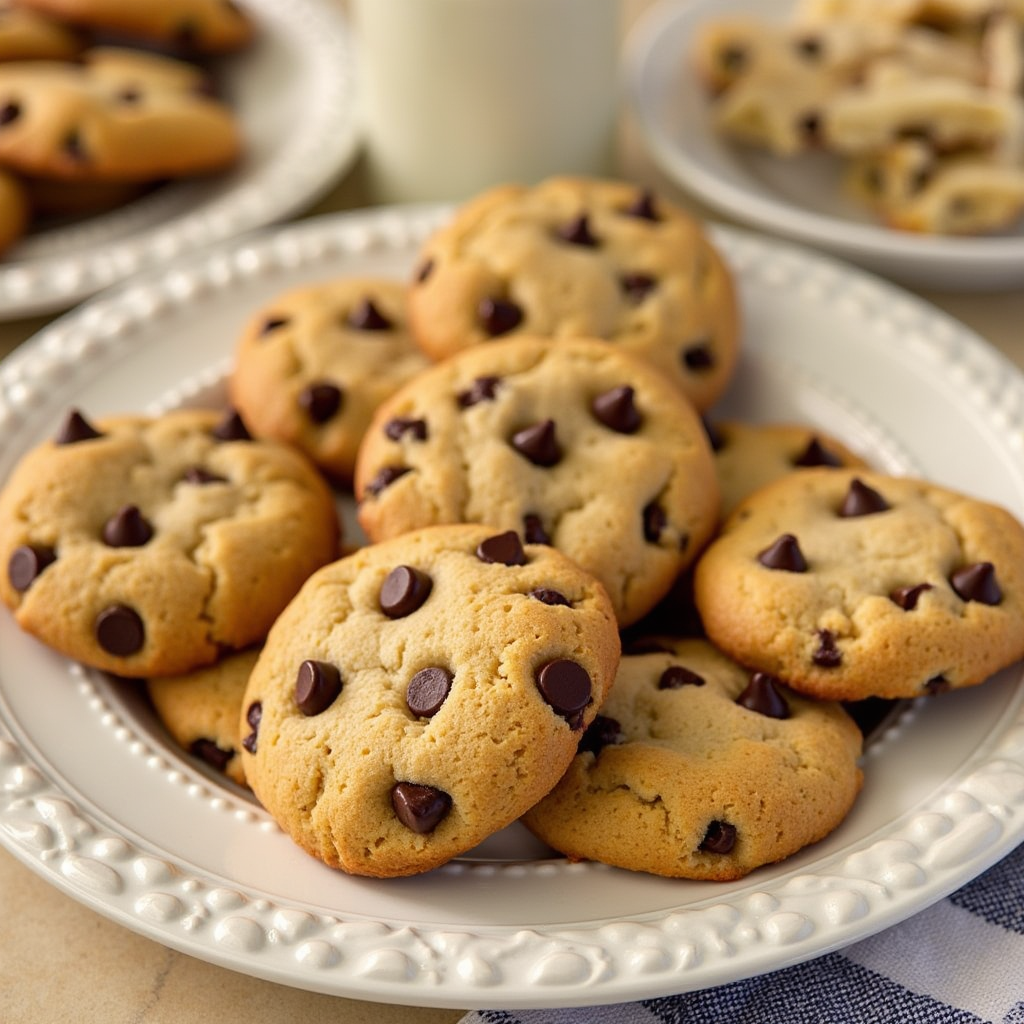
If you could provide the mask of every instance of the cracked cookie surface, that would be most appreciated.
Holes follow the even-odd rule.
[[[552,544],[598,578],[607,589],[622,626],[634,621],[653,608],[711,535],[717,517],[718,489],[710,446],[700,420],[684,397],[652,366],[595,339],[518,339],[477,346],[424,372],[381,405],[359,453],[355,484],[361,526],[374,541],[434,523],[481,522],[522,533],[527,540]]]
[[[365,548],[316,572],[274,625],[248,684],[241,719],[245,776],[263,805],[299,845],[328,864],[354,874],[382,877],[413,874],[436,867],[513,821],[556,783],[611,685],[619,657],[619,638],[612,610],[602,586],[556,551],[483,526],[461,524],[427,528]]]
[[[818,697],[856,701],[865,697],[908,698],[979,683],[1024,655],[1024,526],[1006,510],[928,482],[853,469],[807,469],[761,489],[736,509],[695,567],[695,602],[710,639],[739,662],[775,675],[795,689]]]
[[[565,775],[551,793],[524,816],[523,821],[542,840],[572,858],[594,860],[629,869],[673,877],[716,880],[735,879],[764,864],[775,862],[824,837],[844,819],[861,787],[861,733],[839,704],[803,699],[759,673],[751,674],[703,640],[659,640],[663,651],[623,657],[612,691]]]
[[[187,409],[156,418],[121,416],[89,422],[73,411],[54,439],[24,455],[0,493],[0,594],[22,628],[55,649],[83,663],[129,677],[178,674],[214,661],[224,648],[240,648],[261,640],[275,617],[312,571],[336,556],[339,528],[331,492],[308,460],[280,444],[246,440],[219,411]]]

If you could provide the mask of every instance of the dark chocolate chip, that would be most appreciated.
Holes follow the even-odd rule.
[[[538,600],[547,605],[554,606],[570,606],[569,600],[560,592],[551,588],[537,588],[529,592],[529,596]]]
[[[630,303],[637,306],[657,287],[657,279],[650,275],[641,273],[631,273],[620,276],[619,281],[622,291]]]
[[[422,571],[406,565],[402,565],[392,570],[385,579],[380,589],[379,598],[380,607],[383,613],[393,619],[407,616],[421,607],[428,597],[432,588],[432,578]]]
[[[659,542],[661,535],[667,524],[667,517],[665,511],[657,501],[652,501],[642,511],[643,536],[647,542],[654,544]]]
[[[189,747],[190,753],[202,760],[218,771],[223,772],[235,754],[235,750],[225,750],[217,745],[215,741],[207,738],[199,738],[192,742]]]
[[[428,436],[427,422],[423,419],[397,417],[390,420],[385,424],[384,433],[389,439],[397,441],[407,434],[416,441],[425,441]]]
[[[478,316],[485,331],[492,337],[503,335],[512,331],[522,322],[523,316],[521,308],[513,302],[497,298],[489,297],[481,300],[478,307]]]
[[[568,659],[557,659],[542,666],[536,676],[536,685],[542,697],[557,713],[567,718],[580,712],[592,701],[592,684],[589,675],[583,667],[576,662]]]
[[[456,397],[457,403],[461,409],[465,409],[484,401],[493,400],[496,394],[497,388],[502,378],[494,376],[485,376],[475,379],[469,389],[459,393]]]
[[[598,714],[580,738],[577,749],[577,753],[589,752],[597,756],[604,747],[624,743],[626,738],[620,724],[616,719]]]
[[[723,855],[730,853],[734,848],[737,836],[737,830],[732,824],[718,820],[713,820],[709,824],[699,847],[699,851]]]
[[[701,340],[684,348],[681,354],[682,362],[688,370],[698,372],[709,371],[715,364],[710,341],[706,339]]]
[[[100,437],[103,435],[85,419],[77,409],[72,409],[68,413],[55,438],[55,444],[60,445],[75,443]]]
[[[259,334],[262,336],[269,334],[290,323],[290,318],[285,316],[270,316],[264,322],[260,329]]]
[[[262,716],[262,703],[259,701],[254,701],[248,708],[246,714],[246,719],[247,723],[250,727],[250,733],[243,738],[242,743],[243,747],[251,754],[255,754],[257,750],[258,734]]]
[[[794,48],[799,56],[810,61],[816,61],[821,58],[824,49],[823,44],[821,39],[815,36],[805,36],[794,41]]]
[[[215,438],[222,441],[250,441],[252,438],[241,417],[237,411],[231,410],[225,416],[218,425],[214,427],[212,433]]]
[[[512,566],[526,564],[526,556],[518,534],[514,531],[507,531],[500,534],[492,535],[481,542],[476,549],[476,555],[481,562]]]
[[[342,405],[343,391],[337,385],[327,382],[315,382],[306,386],[298,395],[298,402],[313,423],[322,424],[328,421],[338,412]]]
[[[955,592],[965,601],[974,601],[988,605],[998,605],[1002,599],[1002,592],[997,581],[993,562],[979,562],[957,569],[950,577],[950,582]]]
[[[878,491],[866,485],[859,478],[853,478],[838,511],[839,517],[856,517],[878,513],[888,510],[890,506]]]
[[[808,566],[796,537],[787,533],[780,536],[768,547],[761,551],[757,557],[759,563],[770,569],[802,573],[807,571]]]
[[[122,604],[116,604],[108,607],[99,613],[95,622],[95,633],[97,641],[104,650],[113,655],[120,656],[128,656],[135,653],[141,649],[145,640],[145,630],[142,620],[134,609]]]
[[[365,485],[365,494],[375,497],[398,479],[410,471],[410,467],[398,466],[385,466]]]
[[[819,645],[812,655],[812,662],[819,667],[828,668],[838,667],[842,661],[842,654],[836,643],[836,637],[832,631],[825,629],[817,630]]]
[[[119,103],[131,105],[139,102],[141,98],[141,91],[135,87],[126,87],[121,89],[116,93],[115,98]]]
[[[392,321],[381,313],[371,298],[367,297],[351,311],[347,319],[347,324],[351,327],[366,331],[382,331],[392,329],[394,325]]]
[[[660,676],[658,683],[658,690],[678,689],[688,685],[699,686],[705,685],[705,679],[698,674],[682,666],[673,665],[668,667]]]
[[[921,594],[934,588],[927,582],[898,588],[892,591],[889,596],[891,600],[901,608],[908,611],[915,609]]]
[[[598,247],[599,239],[595,237],[590,228],[588,215],[584,214],[558,229],[557,234],[560,239],[571,244],[587,247]]]
[[[551,545],[551,539],[544,527],[540,516],[532,513],[526,513],[523,518],[523,535],[526,542],[533,544],[542,544]]]
[[[433,259],[426,259],[419,267],[416,272],[414,278],[417,283],[423,283],[428,280],[434,269],[435,265]]]
[[[633,387],[624,385],[612,389],[596,397],[591,404],[591,410],[595,418],[612,430],[624,434],[632,434],[638,430],[642,422],[642,417],[635,404],[635,393]]]
[[[787,719],[790,714],[788,705],[778,688],[780,682],[768,673],[754,671],[746,688],[736,699],[736,703],[754,712],[776,719]]]
[[[803,451],[793,461],[793,465],[799,467],[814,467],[819,466],[840,467],[841,459],[831,451],[822,445],[817,437],[812,437]]]
[[[194,485],[203,485],[217,483],[227,483],[227,478],[211,472],[200,466],[194,466],[188,468],[183,475],[183,481]]]
[[[86,150],[83,142],[80,133],[76,131],[71,131],[64,138],[61,149],[65,156],[77,162],[86,162],[88,158]]]
[[[102,530],[102,538],[105,544],[115,548],[144,546],[153,537],[153,527],[141,514],[136,505],[125,505],[106,521]]]
[[[297,673],[295,689],[295,703],[304,716],[314,716],[322,713],[335,701],[342,689],[341,673],[335,665],[317,660],[306,660],[301,663]]]
[[[555,421],[547,419],[518,431],[510,439],[511,446],[533,464],[543,467],[555,466],[562,458],[562,451],[557,441]]]
[[[8,578],[12,587],[19,592],[25,592],[35,580],[56,558],[56,553],[52,547],[41,545],[22,545],[13,550],[8,563]]]
[[[452,798],[446,793],[433,787],[407,782],[397,782],[391,792],[391,800],[393,809],[398,820],[413,832],[423,834],[433,831],[450,810],[452,805]]]
[[[800,131],[805,140],[809,142],[817,142],[821,136],[822,123],[820,114],[815,111],[810,111],[802,116],[799,120],[798,125]]]
[[[661,218],[656,206],[652,190],[642,190],[635,200],[625,211],[627,215],[657,223]]]
[[[951,689],[951,684],[943,675],[938,675],[926,681],[924,688],[925,693],[929,695],[935,695],[947,692]]]
[[[453,679],[452,674],[444,668],[435,666],[422,669],[415,674],[409,682],[406,694],[406,703],[412,714],[421,717],[431,717],[438,712],[449,694]]]
[[[0,127],[5,126],[15,121],[20,117],[22,110],[21,105],[15,101],[9,101],[0,106]]]

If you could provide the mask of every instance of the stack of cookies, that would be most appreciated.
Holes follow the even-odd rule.
[[[1001,230],[1016,223],[1024,209],[1024,9],[994,0],[911,0],[895,3],[884,0],[801,0],[790,22],[780,24],[753,17],[724,17],[705,24],[697,36],[693,58],[699,79],[712,96],[715,125],[732,139],[783,156],[824,149],[843,160],[847,190],[888,225],[905,230],[941,234],[970,234]]]
[[[207,63],[210,57],[247,47],[254,34],[254,23],[241,8],[225,0],[147,0],[146,4],[111,0],[0,0],[0,252],[14,242],[33,224],[45,218],[77,216],[111,208],[136,197],[158,182],[219,172],[235,164],[244,146],[237,118],[217,94]]]
[[[497,187],[465,204],[423,246],[408,282],[351,276],[271,296],[242,326],[229,383],[233,413],[176,412],[154,420],[69,418],[54,441],[28,454],[0,493],[0,594],[22,627],[65,655],[122,676],[146,677],[154,707],[181,746],[252,791],[283,829],[312,856],[352,874],[386,877],[429,871],[518,819],[561,854],[672,877],[730,880],[818,841],[841,823],[861,788],[862,732],[843,704],[931,695],[978,683],[1024,654],[1024,527],[1004,511],[928,483],[878,475],[836,438],[802,425],[711,422],[711,408],[729,386],[739,349],[740,324],[731,274],[700,225],[675,206],[629,183],[561,178],[526,187]],[[366,542],[338,549],[338,519],[326,481],[355,508]]]

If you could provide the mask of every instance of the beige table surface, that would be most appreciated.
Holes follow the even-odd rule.
[[[166,1024],[204,1019],[222,1024],[249,1024],[269,1020],[363,1024],[448,1024],[459,1019],[463,1011],[392,1006],[313,994],[238,974],[173,951],[105,919],[52,887],[0,848],[0,1024],[46,1024],[66,1020],[81,1024]],[[1024,369],[1024,288],[1014,292],[951,294],[923,291],[919,294],[969,325]],[[660,193],[701,213],[707,213],[658,173],[647,156],[632,124],[624,124],[620,152],[620,175],[657,189]],[[360,163],[309,215],[367,205],[370,194]],[[0,324],[0,357],[6,355],[48,321],[46,317]],[[647,5],[647,0],[626,0],[624,17],[627,24]]]

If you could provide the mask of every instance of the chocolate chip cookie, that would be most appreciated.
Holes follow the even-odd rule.
[[[260,642],[275,617],[311,572],[336,556],[339,530],[332,494],[306,458],[280,444],[248,440],[236,417],[209,410],[185,410],[154,418],[120,416],[91,422],[72,411],[54,438],[24,455],[0,493],[0,597],[12,610],[19,626],[62,654],[128,678],[178,674],[212,662],[225,650]]]
[[[444,358],[473,344],[515,334],[561,338],[585,336],[613,342],[616,348],[650,361],[702,410],[710,406],[723,392],[733,374],[738,344],[738,315],[731,274],[699,223],[680,208],[628,183],[578,178],[552,178],[532,187],[508,185],[491,189],[465,204],[422,248],[409,298],[410,325],[415,340],[434,359]]]
[[[0,61],[44,59],[49,60],[64,60],[74,58],[84,46],[82,35],[62,21],[47,15],[12,3],[8,0],[0,0]]]
[[[719,500],[712,455],[702,424],[687,400],[651,365],[599,340],[581,339],[548,340],[521,337],[474,347],[422,373],[380,406],[359,453],[355,482],[360,524],[373,541],[435,523],[480,522],[522,533],[528,541],[554,545],[605,584],[622,626],[635,621],[663,597],[680,571],[692,562],[715,528]]]
[[[300,846],[330,865],[354,874],[385,877],[425,872],[466,851],[519,816],[553,786],[574,755],[579,738],[595,717],[615,674],[619,653],[618,633],[610,604],[600,584],[555,550],[485,526],[458,525],[429,528],[365,548],[315,573],[273,627],[246,689],[241,722],[244,772],[258,799]]]
[[[16,176],[0,169],[0,254],[7,249],[23,236],[29,221],[29,203],[25,188]]]
[[[802,699],[762,672],[750,673],[701,640],[673,640],[661,652],[623,657],[610,697],[579,743],[578,753],[554,790],[525,814],[522,821],[546,843],[575,860],[590,860],[665,876],[719,881],[739,878],[761,865],[775,862],[824,837],[844,819],[860,789],[862,776],[857,760],[861,750],[861,731],[837,703]]]

